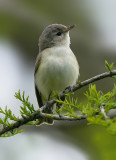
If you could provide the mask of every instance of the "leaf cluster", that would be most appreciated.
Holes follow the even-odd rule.
[[[0,120],[1,128],[8,127],[12,127],[14,122],[15,122],[19,121],[19,117],[17,117],[13,114],[11,110],[7,108],[7,105],[4,110],[0,107],[0,115],[1,113],[3,118],[0,118]],[[2,135],[2,137],[6,137],[4,136],[8,137],[12,135],[14,135],[22,131],[21,129],[21,131],[17,131],[17,129],[15,129],[13,130],[8,132]]]
[[[60,109],[56,108],[56,112],[59,116],[63,115],[64,116],[75,117],[73,118],[79,119],[81,118],[80,115],[87,115],[87,118],[88,124],[93,124],[100,125],[106,127],[109,132],[113,134],[116,134],[116,118],[113,118],[107,117],[107,119],[105,119],[104,115],[101,110],[102,105],[104,108],[104,113],[105,111],[107,115],[111,109],[116,109],[116,86],[115,84],[112,91],[105,94],[104,95],[102,91],[97,91],[95,83],[94,85],[90,84],[92,85],[89,85],[89,89],[84,95],[86,96],[87,100],[87,104],[80,104],[78,103],[78,99],[74,100],[72,96],[67,97],[65,101],[60,100],[62,99],[56,100],[56,102],[62,104],[62,106]]]
[[[24,91],[22,95],[21,96],[20,90],[16,93],[14,94],[16,95],[14,95],[16,99],[20,100],[22,102],[22,106],[20,106],[20,111],[21,117],[25,118],[27,116],[32,116],[32,113],[36,111],[35,110],[33,104],[32,105],[29,101],[29,96],[26,98],[25,99],[24,93]],[[0,118],[1,129],[2,128],[7,127],[11,127],[12,129],[12,127],[15,122],[19,122],[20,121],[20,117],[16,117],[12,112],[11,110],[7,108],[7,105],[4,110],[0,107],[0,114],[1,114],[3,118]],[[3,137],[7,137],[18,134],[19,133],[23,131],[24,130],[20,130],[14,129],[10,131],[5,133],[6,134],[0,135]],[[30,122],[27,124],[32,125],[38,124],[38,120],[36,121]]]

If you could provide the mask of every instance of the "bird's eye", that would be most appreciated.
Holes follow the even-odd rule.
[[[55,35],[60,36],[61,36],[61,34],[63,33],[59,32]]]

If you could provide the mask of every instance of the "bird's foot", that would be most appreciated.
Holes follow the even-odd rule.
[[[53,107],[54,106],[51,106],[49,101],[48,100],[45,104],[46,108],[45,111],[47,108],[47,113],[52,113]]]
[[[69,92],[73,92],[73,87],[71,86],[69,86],[64,89],[67,90],[68,88]]]

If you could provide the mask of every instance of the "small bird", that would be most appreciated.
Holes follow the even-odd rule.
[[[37,100],[40,108],[41,107],[47,102],[49,97],[52,91],[53,92],[54,91],[58,93],[62,92],[66,88],[70,86],[75,85],[78,80],[79,72],[79,66],[76,58],[70,47],[70,42],[69,31],[76,25],[67,26],[60,24],[54,24],[47,26],[42,33],[39,39],[39,53],[36,60],[35,67],[34,77],[35,85],[35,89]],[[43,121],[52,124],[53,120],[49,118]],[[48,109],[47,109],[43,112],[48,113],[52,113],[52,111]]]

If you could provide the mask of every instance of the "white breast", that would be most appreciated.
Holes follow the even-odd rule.
[[[49,48],[43,51],[42,56],[41,63],[37,72],[35,76],[35,81],[36,85],[44,98],[46,101],[50,93],[50,91],[54,91],[59,93],[59,92],[63,91],[66,87],[70,86],[75,85],[79,75],[79,68],[78,63],[74,55],[69,47],[51,47],[53,48]]]

